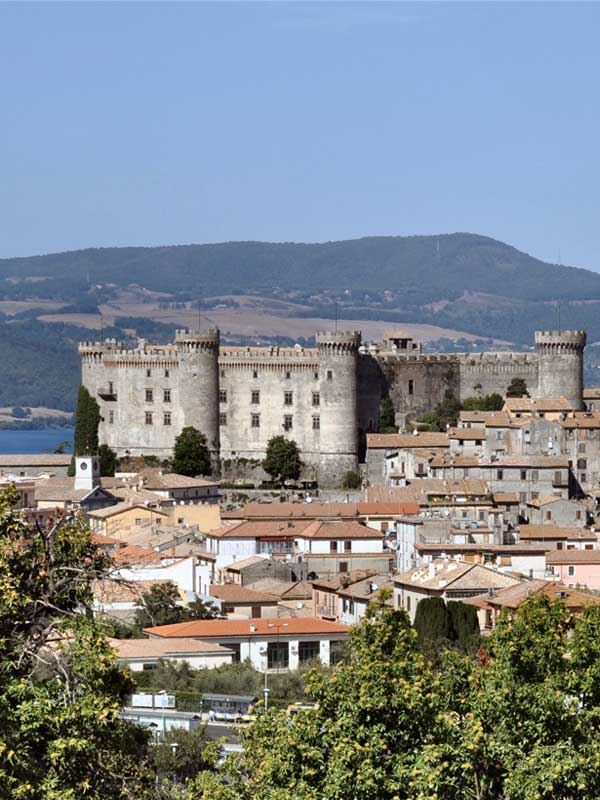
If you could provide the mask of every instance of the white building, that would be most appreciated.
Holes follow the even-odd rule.
[[[331,644],[348,639],[349,627],[343,624],[321,619],[305,617],[299,618],[232,620],[198,620],[144,629],[151,639],[187,638],[219,645],[233,651],[233,662],[249,659],[256,669],[263,672],[267,671],[296,670],[301,664],[317,659],[326,665],[331,663]]]

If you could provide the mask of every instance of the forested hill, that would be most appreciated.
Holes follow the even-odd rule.
[[[0,279],[44,278],[36,288],[39,295],[65,297],[65,284],[74,288],[91,283],[138,284],[155,291],[213,294],[277,287],[306,291],[363,286],[373,289],[405,290],[416,303],[459,297],[464,291],[506,296],[532,301],[600,299],[600,275],[588,270],[545,263],[501,242],[475,234],[456,233],[439,236],[376,237],[316,244],[241,242],[214,244],[153,247],[100,248],[33,257],[0,259]]]

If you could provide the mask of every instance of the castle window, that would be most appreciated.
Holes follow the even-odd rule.
[[[220,390],[219,393],[219,402],[222,403],[227,403],[227,391],[225,390]]]
[[[585,472],[581,472],[583,473],[580,473],[580,480],[582,483],[586,483],[587,479],[587,476]]]
[[[527,471],[525,470],[521,470],[520,473],[520,479],[522,480],[526,480],[527,478]]]
[[[413,395],[414,391],[414,382],[412,379],[408,381],[408,393],[409,395]]]
[[[332,370],[327,370],[327,379],[328,381],[332,381],[333,379],[333,374]]]
[[[109,411],[109,420],[108,418],[109,424],[113,424],[114,422],[114,413],[111,409],[111,411]]]
[[[581,454],[585,453],[586,449],[585,443],[582,443],[578,444],[578,453],[582,453]],[[110,387],[112,387],[112,385],[113,384],[109,384]],[[111,394],[112,392],[112,388],[111,389]]]
[[[496,473],[497,480],[503,480],[503,470],[497,470],[497,475]]]
[[[151,377],[151,371],[152,370],[148,369],[146,371],[146,377]]]
[[[581,458],[577,460],[577,469],[580,470],[585,470],[587,467],[587,460],[582,458]]]
[[[146,402],[153,402],[153,390],[151,389],[146,389],[145,392],[145,398]]]
[[[220,373],[220,377],[223,378],[225,377],[225,370],[223,369],[221,369]]]
[[[320,417],[318,416],[313,416],[312,419],[312,429],[315,430],[320,430]]]
[[[259,404],[260,402],[260,391],[258,390],[253,390],[251,393],[251,403],[254,404]]]
[[[163,422],[165,426],[170,426],[171,424],[171,412],[164,412],[163,418]]]
[[[164,377],[167,378],[170,376],[169,369],[165,369],[164,373]]]
[[[255,413],[256,414],[251,414],[251,427],[254,428],[259,428],[260,426],[260,415]]]
[[[319,379],[319,372],[317,371],[316,370],[313,374],[314,381]]]
[[[533,481],[537,481],[539,477],[538,470],[532,470],[531,475],[531,480]]]
[[[288,391],[284,392],[284,405],[285,405],[289,406],[293,404],[293,394],[291,391]]]
[[[318,392],[313,392],[312,395],[312,405],[315,406],[319,406],[320,404],[320,393]]]
[[[253,372],[253,378],[256,379],[258,378],[258,373],[255,369]]]
[[[285,374],[285,378],[289,380],[291,377],[291,373],[290,371],[286,371]]]
[[[220,413],[219,416],[219,425],[223,426],[227,425],[227,414],[225,413]]]
[[[145,412],[145,424],[148,425],[152,425],[153,423],[152,416],[152,412]]]
[[[165,389],[164,392],[164,402],[166,403],[170,403],[171,401],[171,390],[169,389]]]
[[[293,426],[293,417],[290,415],[285,415],[284,417],[284,421],[283,426],[286,431],[288,431],[292,430]]]
[[[108,393],[109,395],[113,395],[114,393],[113,383],[114,382],[110,381],[108,383]]]

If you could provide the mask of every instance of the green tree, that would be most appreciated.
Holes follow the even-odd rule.
[[[152,761],[160,782],[170,779],[174,776],[180,783],[193,778],[201,771],[214,769],[220,756],[221,743],[217,740],[209,741],[206,736],[206,726],[199,725],[191,731],[174,728],[160,735],[152,751]]]
[[[504,401],[501,395],[497,393],[493,393],[482,397],[470,397],[465,399],[462,405],[462,409],[468,411],[498,411],[502,409],[504,404]]]
[[[150,778],[146,770],[146,733],[120,719],[120,710],[133,685],[117,666],[115,657],[91,615],[92,597],[91,585],[107,568],[106,558],[92,543],[88,529],[65,518],[50,529],[29,528],[20,516],[12,510],[17,499],[13,489],[0,498],[0,708],[0,796],[22,800],[62,800],[143,797]]]
[[[435,660],[442,649],[452,642],[454,634],[452,620],[444,599],[440,597],[429,597],[423,599],[418,603],[415,614],[414,627],[417,632],[420,647],[427,656]]]
[[[119,464],[119,460],[115,451],[108,444],[102,444],[98,449],[98,454],[100,462],[100,472],[101,476],[114,476],[115,472],[118,468]]]
[[[517,378],[512,378],[511,382],[507,388],[506,395],[507,397],[512,398],[528,397],[529,395],[526,382],[523,378]]]
[[[183,427],[181,432],[176,438],[172,463],[172,472],[189,477],[195,477],[199,475],[211,475],[211,467],[210,454],[208,449],[206,436],[192,426]]]
[[[262,463],[263,469],[270,475],[272,480],[280,484],[290,480],[296,480],[299,478],[302,464],[301,463],[299,450],[295,441],[289,440],[284,435],[280,435],[271,438],[268,443],[265,458]]]
[[[378,432],[383,433],[398,433],[398,428],[395,424],[395,412],[392,400],[388,394],[381,399],[379,407],[379,413]]]
[[[78,395],[75,417],[73,456],[69,470],[69,475],[73,476],[75,472],[75,456],[91,455],[98,452],[98,431],[100,420],[100,409],[98,403],[90,394],[85,386],[80,385]]]
[[[431,412],[429,412],[422,416],[421,421],[426,424],[431,431],[436,431],[445,432],[448,426],[452,427],[456,426],[461,408],[460,402],[451,390],[446,390],[443,401]]]
[[[182,604],[181,598],[176,584],[170,581],[166,581],[162,583],[152,585],[148,591],[143,593],[136,603],[135,624],[139,629],[171,624],[197,619],[213,619],[219,617],[219,611],[213,603],[206,603],[198,599],[190,603],[187,607]]]
[[[462,652],[467,653],[474,653],[480,645],[481,637],[477,611],[475,607],[459,601],[448,601],[447,608],[450,616],[452,632],[451,634],[452,644]]]
[[[360,489],[362,485],[362,479],[360,473],[354,470],[350,470],[345,473],[343,481],[343,488],[352,489]]]

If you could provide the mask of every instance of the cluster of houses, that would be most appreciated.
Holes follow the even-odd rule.
[[[23,512],[33,523],[49,524],[63,514],[78,513],[86,518],[96,540],[112,558],[113,570],[94,587],[96,613],[124,622],[132,622],[144,594],[165,581],[175,585],[184,606],[197,599],[215,604],[220,618],[146,628],[146,639],[112,640],[121,662],[134,670],[152,670],[162,658],[203,669],[247,659],[260,671],[291,670],[313,659],[333,664],[350,632],[376,597],[405,610],[413,620],[420,600],[427,597],[460,600],[476,607],[482,634],[493,629],[501,611],[512,611],[535,594],[561,598],[573,613],[600,601],[600,551],[598,505],[600,494],[600,411],[593,406],[599,390],[586,390],[588,411],[574,411],[564,398],[508,399],[499,412],[462,411],[457,425],[442,433],[368,434],[364,488],[340,502],[325,502],[308,497],[295,502],[275,502],[262,496],[240,506],[220,504],[219,482],[144,469],[101,479],[96,457],[77,458],[75,478],[66,476],[70,456],[0,456],[0,482],[15,484]]]

